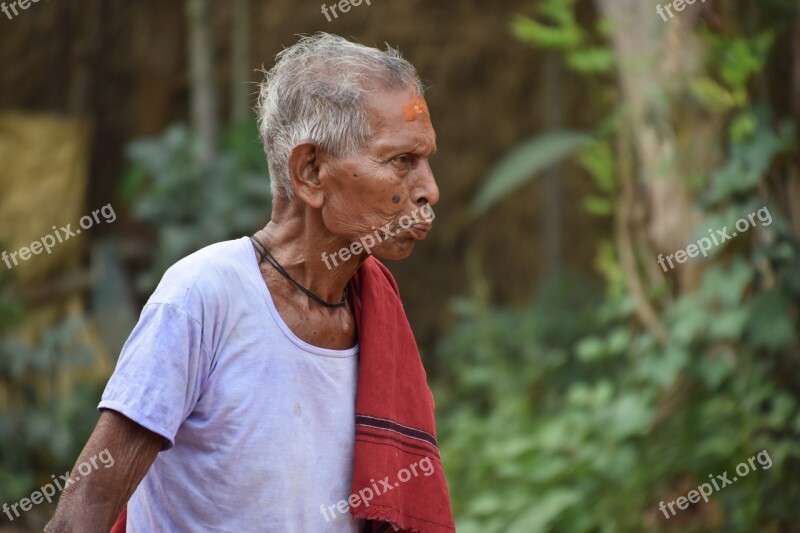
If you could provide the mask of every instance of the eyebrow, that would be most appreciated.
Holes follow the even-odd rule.
[[[412,139],[408,139],[399,141],[396,139],[387,138],[375,143],[375,147],[380,153],[391,152],[415,154],[422,149],[426,142]],[[437,153],[438,149],[435,140],[432,143],[433,147],[428,157]]]
[[[436,154],[438,150],[438,146],[434,143],[433,148],[431,152],[430,151],[429,156],[432,156]],[[409,152],[415,152],[419,149],[421,148],[419,143],[415,143]]]

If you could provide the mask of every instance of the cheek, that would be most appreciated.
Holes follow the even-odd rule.
[[[398,185],[399,178],[386,171],[378,172],[380,169],[363,166],[356,167],[344,164],[338,171],[341,181],[341,187],[333,191],[327,198],[322,213],[326,226],[333,234],[345,237],[356,237],[370,233],[388,224],[396,225],[398,217],[402,214],[402,199],[407,197]]]
[[[348,200],[343,196],[326,201],[322,214],[324,223],[330,232],[338,236],[356,239],[364,235],[371,233],[389,223],[394,225],[399,215],[396,205],[389,200],[385,200],[382,204],[365,199],[360,201]]]

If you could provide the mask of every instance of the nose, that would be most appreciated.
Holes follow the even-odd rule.
[[[429,204],[432,206],[439,202],[439,190],[430,166],[426,159],[420,167],[418,176],[414,187],[411,194],[412,201],[417,205]]]

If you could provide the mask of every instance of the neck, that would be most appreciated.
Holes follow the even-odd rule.
[[[272,218],[262,230],[258,231],[255,235],[293,279],[327,302],[336,303],[342,299],[345,288],[363,261],[363,258],[354,257],[347,261],[341,261],[329,270],[322,258],[323,253],[330,253],[350,244],[329,233],[322,222],[319,211],[309,208],[301,202],[275,198]],[[276,290],[283,290],[301,293],[290,283],[279,285]]]

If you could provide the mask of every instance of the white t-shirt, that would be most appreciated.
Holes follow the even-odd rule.
[[[98,407],[120,413],[169,440],[128,503],[128,532],[311,532],[357,532],[362,524],[347,513],[321,511],[349,497],[352,473],[358,349],[334,350],[313,346],[294,335],[279,315],[261,275],[251,241],[247,237],[206,247],[170,267],[141,313],[140,320],[125,345]]]

